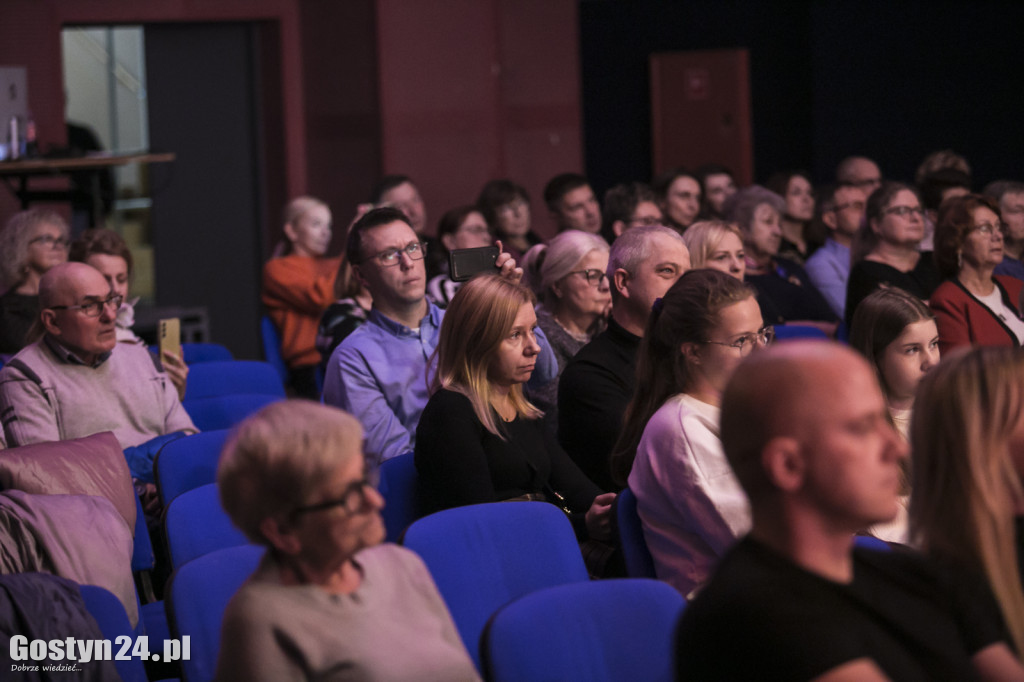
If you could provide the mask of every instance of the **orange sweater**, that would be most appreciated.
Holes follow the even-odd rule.
[[[335,300],[334,287],[340,258],[313,258],[297,255],[289,255],[268,261],[263,267],[263,288],[262,301],[281,336],[283,358],[290,368],[317,365],[320,361],[320,355],[315,346],[316,331],[323,311]]]

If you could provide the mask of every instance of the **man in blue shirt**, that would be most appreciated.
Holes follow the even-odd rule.
[[[865,214],[866,197],[863,190],[851,184],[840,184],[824,188],[819,194],[818,217],[830,233],[825,244],[807,260],[805,267],[807,274],[840,319],[844,319],[847,286],[850,270],[850,246]]]
[[[346,254],[353,266],[353,271],[372,296],[373,306],[367,322],[347,337],[335,350],[328,363],[323,396],[324,403],[345,409],[359,419],[365,431],[365,452],[371,466],[378,466],[382,461],[413,449],[416,425],[429,396],[430,364],[439,339],[440,326],[445,313],[426,299],[425,248],[406,216],[395,208],[378,208],[368,212],[355,223],[349,233]],[[547,341],[537,334],[543,349],[533,376],[539,381],[553,378],[558,368]],[[523,273],[508,253],[500,253],[495,263],[501,274],[519,281]]]

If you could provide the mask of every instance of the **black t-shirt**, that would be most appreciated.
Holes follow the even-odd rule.
[[[854,580],[849,584],[837,583],[805,570],[748,536],[724,557],[711,581],[685,611],[677,633],[677,680],[809,680],[850,661],[868,657],[892,680],[974,680],[970,657],[987,646],[1008,639],[998,607],[986,584],[938,569],[918,554],[907,551],[879,551],[854,548]]]
[[[430,499],[438,509],[472,504],[507,500],[530,493],[548,493],[550,489],[564,496],[572,512],[585,512],[601,490],[585,476],[560,446],[541,419],[518,418],[510,423],[497,422],[506,435],[506,441],[486,430],[476,415],[468,398],[460,393],[441,389],[430,398],[421,416],[416,432],[415,461],[419,477]]]
[[[637,353],[641,338],[625,330],[612,319],[607,329],[579,351],[569,362],[560,377],[558,391],[558,435],[560,443],[585,474],[606,492],[615,491],[619,488],[613,484],[609,457],[623,427],[623,415],[633,393]]]
[[[40,312],[38,295],[31,295],[19,294],[12,288],[0,296],[0,354],[15,354],[27,345],[26,338]]]
[[[805,270],[798,264],[784,258],[774,258],[770,273],[759,275],[746,275],[745,280],[756,289],[764,323],[768,325],[783,324],[790,321],[812,321],[837,322],[836,316],[827,302],[811,281]]]
[[[894,287],[899,288],[923,300],[927,301],[941,282],[934,260],[932,252],[923,252],[913,270],[907,272],[903,272],[887,264],[866,260],[862,260],[852,267],[848,281],[845,314],[847,326],[851,323],[855,311],[860,302],[880,286]]]

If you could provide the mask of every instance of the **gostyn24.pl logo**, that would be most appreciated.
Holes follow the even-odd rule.
[[[106,639],[96,640],[68,638],[61,640],[30,640],[22,635],[16,635],[10,638],[10,657],[12,661],[19,662],[25,661],[40,662],[46,661],[47,665],[60,664],[64,666],[95,661],[128,660],[135,658],[140,660],[167,661],[190,660],[190,636],[183,636],[180,641],[175,639],[164,639],[162,653],[150,653],[148,636],[140,636],[134,639],[127,636],[119,636],[112,642]],[[16,664],[11,670],[27,670],[23,666],[32,664]],[[43,667],[45,671],[51,668]]]

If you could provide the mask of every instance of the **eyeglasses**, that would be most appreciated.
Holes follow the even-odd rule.
[[[399,248],[392,248],[381,251],[372,256],[383,266],[388,267],[399,264],[401,254],[405,254],[410,260],[421,260],[425,257],[426,243],[416,241],[408,243],[405,247]]]
[[[338,498],[311,505],[296,508],[290,513],[293,518],[304,514],[327,510],[340,507],[347,517],[356,514],[366,508],[367,504],[366,490],[376,488],[377,477],[375,472],[365,474],[361,479],[350,483]]]
[[[116,312],[120,307],[123,301],[124,297],[120,295],[113,295],[104,300],[97,300],[78,305],[58,306],[49,306],[48,308],[52,310],[80,310],[86,317],[99,317],[104,306],[109,306]]]
[[[915,214],[919,217],[923,217],[924,211],[920,206],[913,207],[909,206],[897,206],[895,207],[891,207],[883,211],[884,214],[888,214],[897,215],[903,218],[908,218],[911,214]]]
[[[770,345],[773,341],[775,337],[775,331],[773,326],[766,326],[756,332],[745,334],[731,342],[723,342],[708,340],[703,343],[710,344],[721,345],[738,349],[742,357],[748,355],[754,348],[759,343],[764,346]]]
[[[650,216],[641,216],[630,219],[628,222],[630,226],[653,226],[662,224],[662,220],[660,217]]]
[[[587,270],[573,271],[567,274],[570,275],[579,274],[583,276],[590,285],[600,285],[607,277],[606,272],[598,269],[585,269]]]
[[[69,243],[68,239],[61,237],[55,237],[51,235],[43,235],[29,240],[28,244],[33,244],[40,243],[47,247],[51,248],[55,246],[64,249],[68,247]]]
[[[864,210],[866,205],[864,201],[855,201],[849,202],[843,204],[839,204],[834,207],[831,211],[837,212],[851,208],[859,212]]]
[[[995,234],[1001,234],[1001,230],[1000,225],[996,224],[994,225],[990,223],[983,223],[976,226],[971,231],[977,231],[986,236],[990,237]]]

